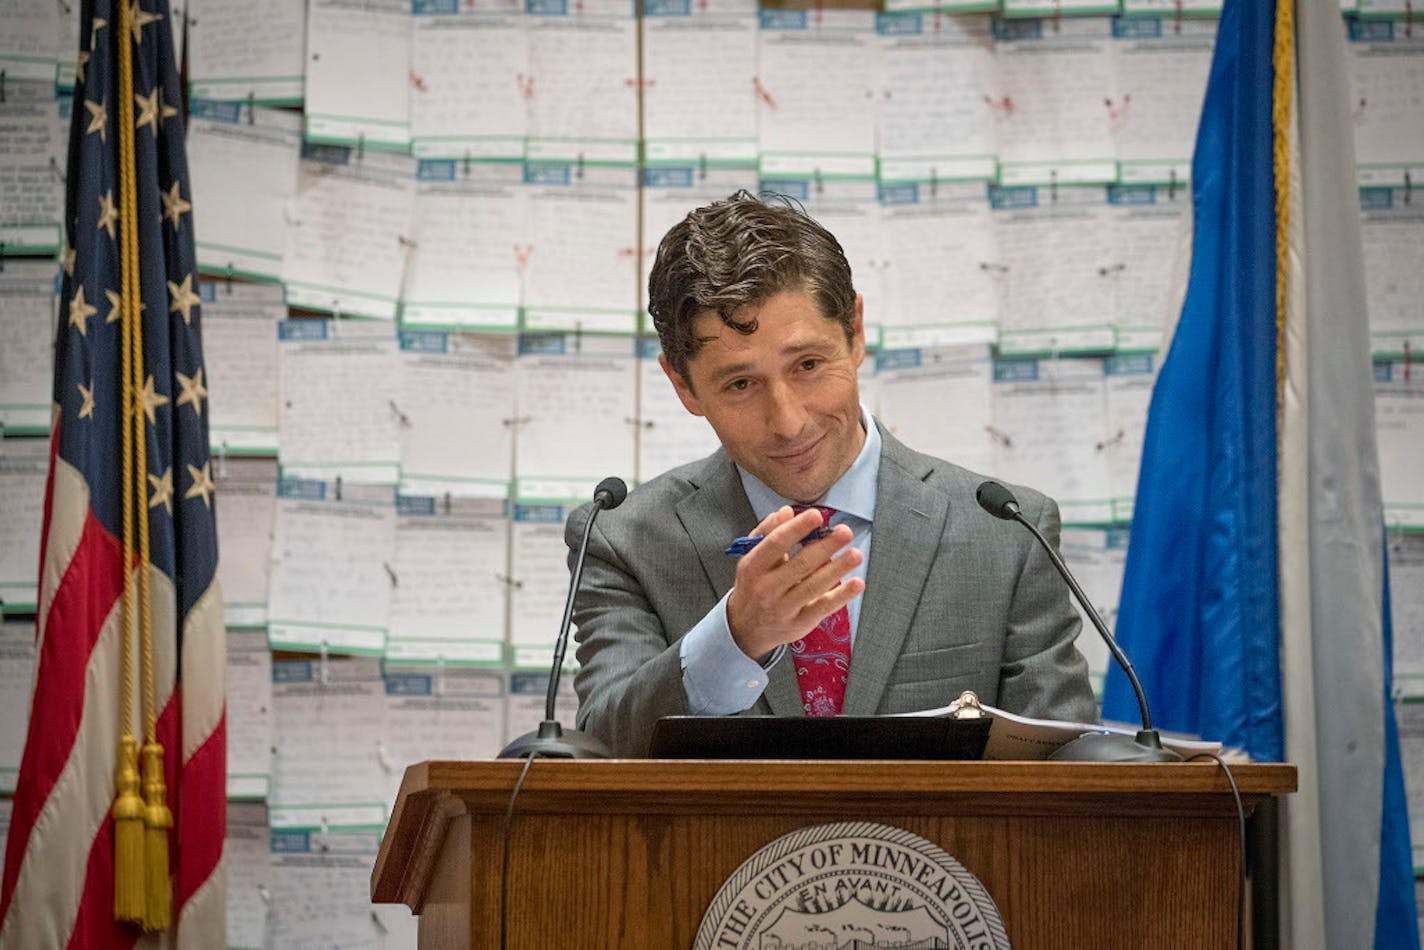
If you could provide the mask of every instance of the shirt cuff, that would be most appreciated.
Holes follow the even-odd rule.
[[[683,684],[690,713],[694,715],[730,715],[749,709],[761,696],[767,684],[767,672],[786,650],[780,646],[759,661],[748,657],[733,640],[726,614],[727,596],[724,596],[712,610],[682,638],[679,645]]]

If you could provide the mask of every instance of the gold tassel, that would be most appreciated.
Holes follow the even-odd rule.
[[[115,774],[117,793],[111,811],[115,828],[115,852],[114,915],[116,920],[142,924],[146,920],[144,846],[145,807],[139,791],[138,753],[136,739],[131,735],[124,735],[120,741],[119,758]]]
[[[146,879],[145,883],[146,909],[143,926],[150,931],[167,930],[171,924],[171,889],[169,873],[169,853],[168,832],[173,823],[172,814],[167,806],[163,767],[163,747],[155,741],[150,741],[143,746],[143,783],[146,831],[145,852]]]

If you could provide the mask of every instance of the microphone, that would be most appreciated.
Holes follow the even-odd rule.
[[[624,481],[616,476],[611,476],[603,480],[597,485],[594,495],[594,504],[602,509],[611,510],[621,505],[627,496],[628,490]]]
[[[1160,734],[1153,728],[1145,692],[1130,661],[1110,633],[1102,619],[1057,552],[1036,527],[1022,516],[1020,507],[1013,493],[997,482],[990,480],[980,484],[976,491],[976,500],[987,513],[1002,520],[1015,521],[1028,529],[1041,545],[1106,644],[1114,659],[1127,676],[1137,699],[1142,726],[1135,737],[1106,733],[1088,733],[1066,743],[1049,758],[1062,761],[1129,762],[1156,762],[1179,761],[1181,756],[1162,747]]]
[[[574,729],[565,730],[555,716],[557,694],[572,621],[575,597],[580,581],[592,528],[600,510],[617,508],[627,497],[628,489],[623,480],[617,477],[607,477],[595,489],[591,511],[585,525],[574,564],[560,631],[555,647],[546,696],[545,716],[538,728],[515,739],[499,752],[499,758],[523,758],[533,756],[565,758],[612,758],[612,752],[598,739]]]

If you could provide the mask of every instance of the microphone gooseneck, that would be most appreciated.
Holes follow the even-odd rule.
[[[558,639],[556,643],[548,689],[546,695],[545,720],[554,721],[558,688],[571,627],[575,598],[581,579],[589,540],[594,523],[600,511],[616,508],[626,499],[628,489],[624,481],[617,477],[608,477],[601,481],[595,490],[592,508],[585,524],[572,574]]]
[[[1032,523],[1023,517],[1017,500],[1011,491],[991,479],[980,484],[976,491],[976,500],[987,513],[999,519],[1016,522],[1026,528],[1037,540],[1107,646],[1115,661],[1127,676],[1138,703],[1142,728],[1134,738],[1094,733],[1080,737],[1065,745],[1052,757],[1061,760],[1106,761],[1178,761],[1180,756],[1162,747],[1159,733],[1153,727],[1145,691],[1129,659],[1108,630],[1105,623],[1056,550]]]
[[[575,598],[580,582],[593,525],[600,511],[616,508],[626,499],[628,491],[625,481],[616,477],[608,477],[601,481],[595,490],[591,509],[584,527],[574,563],[560,630],[555,646],[546,695],[545,716],[538,729],[515,739],[500,752],[499,758],[520,758],[532,755],[568,758],[611,758],[611,753],[601,741],[576,730],[565,730],[556,717],[556,703],[562,669],[572,622]]]

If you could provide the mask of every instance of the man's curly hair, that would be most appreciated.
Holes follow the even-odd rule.
[[[809,293],[823,316],[842,325],[849,343],[853,336],[855,297],[850,267],[838,240],[787,197],[771,196],[764,200],[743,190],[723,200],[695,209],[663,236],[649,278],[648,305],[666,360],[685,379],[687,366],[702,344],[693,331],[694,320],[703,313],[715,312],[726,325],[746,335],[758,329],[756,319],[737,319],[736,314],[743,307],[760,304],[778,292],[799,290]]]

